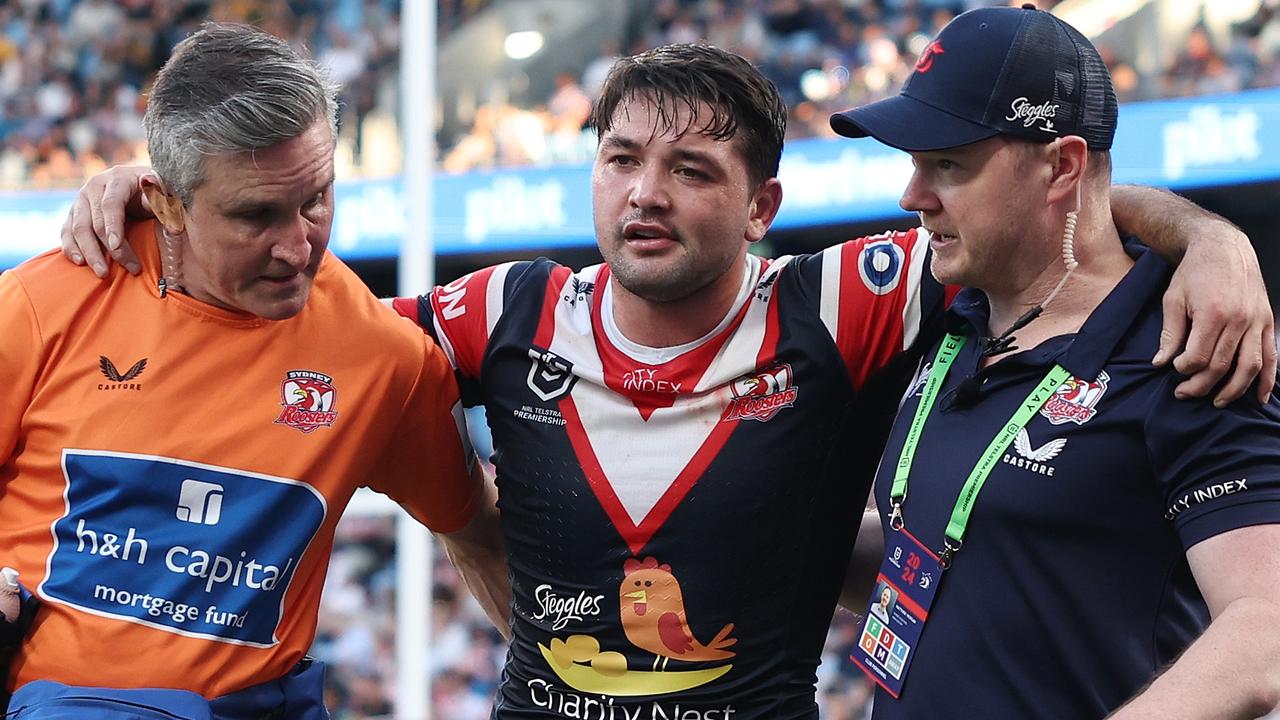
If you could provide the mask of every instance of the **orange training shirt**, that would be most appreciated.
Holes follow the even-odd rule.
[[[7,679],[10,690],[38,678],[78,685],[181,688],[212,698],[281,676],[301,659],[311,644],[336,522],[358,485],[386,493],[438,533],[459,530],[473,517],[483,492],[468,469],[472,453],[460,434],[460,409],[453,373],[443,353],[415,327],[381,305],[342,261],[326,254],[305,309],[292,319],[272,321],[213,307],[176,292],[160,298],[154,222],[132,225],[128,238],[142,260],[143,274],[134,278],[116,266],[106,282],[48,252],[0,276],[0,563],[15,567],[44,603]]]

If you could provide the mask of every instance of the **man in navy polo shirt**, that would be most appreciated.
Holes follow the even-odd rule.
[[[850,137],[870,136],[911,153],[916,170],[901,202],[931,232],[932,272],[942,282],[966,286],[948,312],[948,336],[930,351],[905,398],[876,481],[875,496],[885,527],[886,554],[879,579],[900,594],[888,621],[868,617],[854,658],[879,685],[874,718],[1100,718],[1123,706],[1113,717],[1256,718],[1280,702],[1280,404],[1245,398],[1219,411],[1203,400],[1175,400],[1176,373],[1148,362],[1159,341],[1166,263],[1138,243],[1121,243],[1108,207],[1109,153],[1116,125],[1116,100],[1105,65],[1087,38],[1052,15],[1026,7],[975,10],[957,17],[933,42],[900,96],[833,116],[832,127]]]

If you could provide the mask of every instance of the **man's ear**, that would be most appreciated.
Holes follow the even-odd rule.
[[[755,192],[749,211],[746,239],[753,243],[763,239],[775,219],[780,207],[782,199],[782,189],[780,181],[776,178],[769,178]]]
[[[1081,136],[1065,136],[1054,141],[1050,147],[1052,167],[1049,183],[1047,201],[1052,204],[1076,196],[1076,187],[1085,180],[1089,155],[1087,143]]]
[[[185,229],[185,210],[180,198],[170,192],[154,173],[147,173],[138,180],[142,192],[154,214],[167,231],[172,234],[182,233]]]

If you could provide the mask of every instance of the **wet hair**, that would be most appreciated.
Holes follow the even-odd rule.
[[[298,136],[324,118],[336,138],[338,87],[328,81],[322,68],[281,39],[249,26],[206,22],[200,30],[179,43],[159,73],[150,94],[144,120],[149,154],[155,171],[168,190],[189,207],[193,193],[204,181],[205,156],[259,150]]]
[[[751,179],[758,184],[777,176],[787,121],[786,109],[775,85],[747,60],[740,56],[705,44],[671,44],[618,60],[609,73],[592,114],[591,122],[599,139],[610,130],[619,107],[639,97],[650,99],[657,107],[655,134],[674,133],[677,137],[692,130],[723,141],[739,139],[739,149],[747,163]],[[713,111],[710,118],[698,117],[698,110],[703,103]],[[684,126],[678,127],[680,108],[688,111]]]

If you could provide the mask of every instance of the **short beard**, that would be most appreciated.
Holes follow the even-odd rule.
[[[611,273],[628,292],[650,302],[661,303],[670,303],[686,299],[706,287],[715,277],[698,277],[691,264],[682,264],[673,272],[656,276],[651,273],[645,273],[640,264],[625,258],[620,258],[615,262],[610,263]]]
[[[671,303],[681,301],[695,295],[724,275],[732,266],[733,254],[723,258],[722,262],[710,267],[700,267],[696,257],[691,255],[686,246],[682,246],[685,250],[683,257],[668,272],[656,273],[643,267],[644,261],[627,257],[618,251],[613,258],[606,258],[612,274],[623,288],[632,294],[650,302],[659,303]]]

